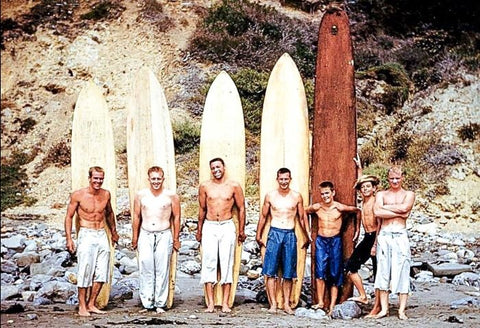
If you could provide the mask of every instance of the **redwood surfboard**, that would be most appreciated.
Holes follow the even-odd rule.
[[[213,158],[220,157],[224,160],[226,169],[225,174],[227,178],[238,182],[245,191],[246,158],[245,137],[245,131],[243,111],[239,94],[235,84],[228,74],[223,70],[215,79],[210,87],[206,98],[202,121],[200,142],[199,171],[199,181],[202,182],[211,179],[211,174],[209,165],[209,161]],[[241,260],[242,244],[237,243],[235,249],[233,273],[233,281],[228,302],[229,306],[233,306],[239,275]],[[215,306],[221,306],[223,298],[222,289],[219,283],[214,285],[214,302]],[[238,211],[234,209],[233,218],[237,231],[237,238],[239,229]],[[204,287],[205,297],[206,301],[206,292]]]
[[[133,207],[135,194],[140,190],[149,187],[147,171],[151,166],[160,166],[164,171],[165,179],[163,184],[165,189],[176,192],[176,178],[175,157],[173,135],[169,111],[163,89],[152,71],[146,67],[142,67],[137,74],[133,89],[133,93],[128,106],[127,129],[128,182],[131,212],[133,217]],[[167,308],[172,308],[175,289],[177,258],[177,251],[173,249],[170,261],[169,286],[169,292],[167,302]]]
[[[102,188],[109,190],[111,197],[111,203],[114,213],[116,212],[116,172],[114,143],[112,126],[106,102],[101,90],[92,80],[80,91],[75,107],[72,125],[71,160],[72,191],[89,186],[88,177],[88,169],[93,166],[101,166],[105,171],[104,183]],[[102,308],[107,306],[109,298],[113,273],[114,258],[115,248],[110,244],[110,273],[109,280],[103,284],[102,288],[97,298],[97,307]],[[77,236],[80,228],[78,218],[75,219],[76,234]],[[110,240],[112,235],[105,223],[105,229]]]
[[[266,91],[262,114],[260,160],[260,209],[262,208],[265,196],[270,191],[278,188],[276,173],[280,167],[290,168],[292,178],[290,187],[301,194],[305,205],[308,205],[309,169],[309,132],[307,102],[303,82],[299,72],[293,60],[288,54],[284,54],[276,63],[270,75]],[[300,298],[303,279],[305,271],[305,262],[307,249],[301,247],[306,243],[306,237],[303,233],[300,224],[296,220],[295,231],[297,238],[297,279],[294,279],[289,303],[292,308],[296,307]],[[281,284],[278,279],[276,291],[278,308],[284,308],[284,302]],[[271,217],[269,216],[263,231],[262,240],[266,244],[271,224]],[[262,259],[266,248],[261,247]]]
[[[318,186],[321,181],[328,180],[334,183],[336,192],[335,200],[348,205],[355,205],[355,191],[352,187],[356,177],[356,168],[353,160],[357,152],[353,51],[348,17],[344,10],[336,9],[331,9],[324,14],[320,24],[318,42],[318,50],[316,66],[314,118],[313,121],[312,161],[311,170],[312,192],[312,203],[320,202],[320,192]],[[342,235],[344,260],[350,256],[354,248],[353,239],[355,229],[354,222],[355,215],[350,214],[343,217]],[[312,294],[316,305],[316,287],[314,282],[315,272],[315,243],[312,243]],[[346,278],[339,301],[347,299],[352,293],[352,284]],[[312,232],[316,235],[318,231],[318,224],[315,214],[312,218]],[[326,289],[324,304],[329,305],[328,287]]]

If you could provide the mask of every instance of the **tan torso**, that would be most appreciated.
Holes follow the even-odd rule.
[[[388,190],[383,192],[383,201],[384,205],[393,205],[402,204],[407,196],[408,192],[403,189],[395,192]],[[406,228],[406,222],[405,218],[399,216],[395,218],[383,219],[382,223],[381,230],[386,231],[397,231]]]
[[[377,230],[377,221],[374,212],[375,197],[371,197],[363,201],[362,208],[362,224],[364,228],[365,232],[369,233]]]
[[[234,197],[235,189],[232,182],[228,181],[221,183],[216,183],[212,181],[205,182],[206,202],[207,211],[206,216],[207,220],[217,221],[221,221],[228,220],[232,218],[232,209],[235,201]]]
[[[284,194],[276,190],[269,192],[270,208],[270,212],[272,220],[270,226],[283,229],[293,229],[295,226],[295,220],[297,213],[298,204],[299,198],[297,193],[291,190]]]
[[[77,213],[80,227],[88,228],[93,229],[100,229],[104,228],[105,210],[110,198],[109,194],[105,189],[101,189],[93,193],[89,192],[89,188],[85,188],[79,190],[75,196],[78,201]]]
[[[337,208],[335,201],[331,206],[327,206],[321,205],[317,210],[316,208],[316,213],[318,217],[318,234],[324,237],[332,237],[337,235],[340,233],[342,224],[342,214]]]
[[[141,207],[142,223],[141,225],[142,229],[153,232],[156,231],[161,231],[170,228],[172,211],[172,193],[167,190],[163,190],[157,195],[153,194],[150,189],[143,189],[139,194],[139,199]]]

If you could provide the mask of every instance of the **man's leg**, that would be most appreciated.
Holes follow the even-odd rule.
[[[214,309],[214,304],[213,287],[213,283],[209,282],[208,282],[204,284],[206,285],[205,286],[207,297],[207,308],[204,312],[213,313]]]
[[[380,297],[379,290],[377,289],[375,289],[375,298],[373,307],[369,313],[366,317],[367,318],[375,317],[381,310]]]
[[[266,285],[267,295],[269,301],[270,307],[268,311],[272,313],[276,313],[277,308],[276,293],[276,279],[275,277],[271,277],[265,276],[266,281]]]
[[[322,279],[317,279],[319,278],[315,279],[316,284],[317,304],[313,305],[312,308],[317,309],[323,309],[324,307],[324,303],[325,285],[325,281]]]
[[[103,311],[97,308],[95,304],[98,295],[104,283],[102,282],[93,282],[92,288],[91,290],[90,297],[87,303],[87,309],[90,313],[91,312],[99,314],[103,314],[107,311]]]
[[[388,295],[389,295],[388,291],[380,290],[379,293],[380,297],[380,301],[381,311],[374,317],[376,318],[380,318],[384,317],[388,315],[389,311],[388,306],[389,308],[388,299]]]
[[[283,289],[284,307],[284,311],[288,314],[294,314],[294,312],[290,306],[290,298],[292,289],[293,281],[292,279],[283,279]]]
[[[87,309],[86,300],[86,298],[87,288],[78,287],[78,293],[79,309],[78,314],[81,316],[90,316],[90,314]]]
[[[227,313],[231,312],[231,310],[229,306],[229,298],[232,284],[230,283],[226,283],[222,285],[223,295],[223,301],[222,308],[222,312]]]
[[[336,304],[337,299],[338,295],[338,287],[334,285],[332,285],[330,289],[331,298],[330,299],[330,305],[328,313],[329,317],[331,315]]]
[[[408,318],[405,313],[408,296],[408,294],[406,293],[400,293],[399,296],[399,309],[398,313],[399,317],[401,320],[405,320],[408,319]]]
[[[348,299],[350,300],[360,302],[364,304],[368,304],[368,300],[363,284],[362,280],[360,276],[357,272],[353,273],[350,273],[349,276],[354,285],[357,289],[359,293],[359,297],[352,297]]]

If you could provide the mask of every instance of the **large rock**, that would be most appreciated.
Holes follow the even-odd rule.
[[[480,286],[480,275],[472,272],[464,272],[455,276],[453,279],[452,283],[455,285],[460,285],[473,286],[479,288]]]
[[[50,300],[55,303],[64,303],[73,295],[77,292],[77,287],[69,282],[61,281],[49,281],[42,286],[38,291],[34,299],[34,303],[38,299],[46,299]]]
[[[463,264],[453,263],[445,263],[439,264],[427,263],[428,270],[432,272],[434,276],[438,277],[449,276],[453,276],[466,272],[472,271],[472,270],[471,266]]]
[[[17,252],[22,252],[25,247],[25,237],[21,235],[15,235],[8,238],[2,238],[1,240],[1,244],[5,247],[9,249],[11,249]]]
[[[321,309],[317,310],[309,309],[302,307],[300,307],[295,310],[295,316],[300,317],[304,317],[314,319],[329,319],[329,318],[326,313],[322,310]]]
[[[362,312],[361,308],[353,301],[346,301],[345,303],[339,304],[335,306],[332,312],[332,318],[337,319],[349,319],[358,318],[361,316]]]
[[[201,268],[201,264],[193,260],[189,260],[184,262],[179,265],[179,270],[183,272],[191,275],[196,273],[200,272]]]
[[[9,299],[19,296],[20,296],[20,292],[21,292],[18,286],[12,285],[2,285],[1,290],[1,300],[2,302]]]

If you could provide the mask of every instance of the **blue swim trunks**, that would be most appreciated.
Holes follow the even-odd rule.
[[[315,244],[316,248],[315,253],[315,278],[325,280],[329,285],[341,286],[343,283],[343,269],[342,246],[342,241],[340,235],[329,237],[325,237],[318,235]]]
[[[294,229],[283,229],[271,227],[268,236],[265,253],[262,274],[271,277],[277,277],[279,265],[281,265],[282,273],[282,277],[285,279],[292,279],[297,277],[296,271],[297,257],[297,241]]]

